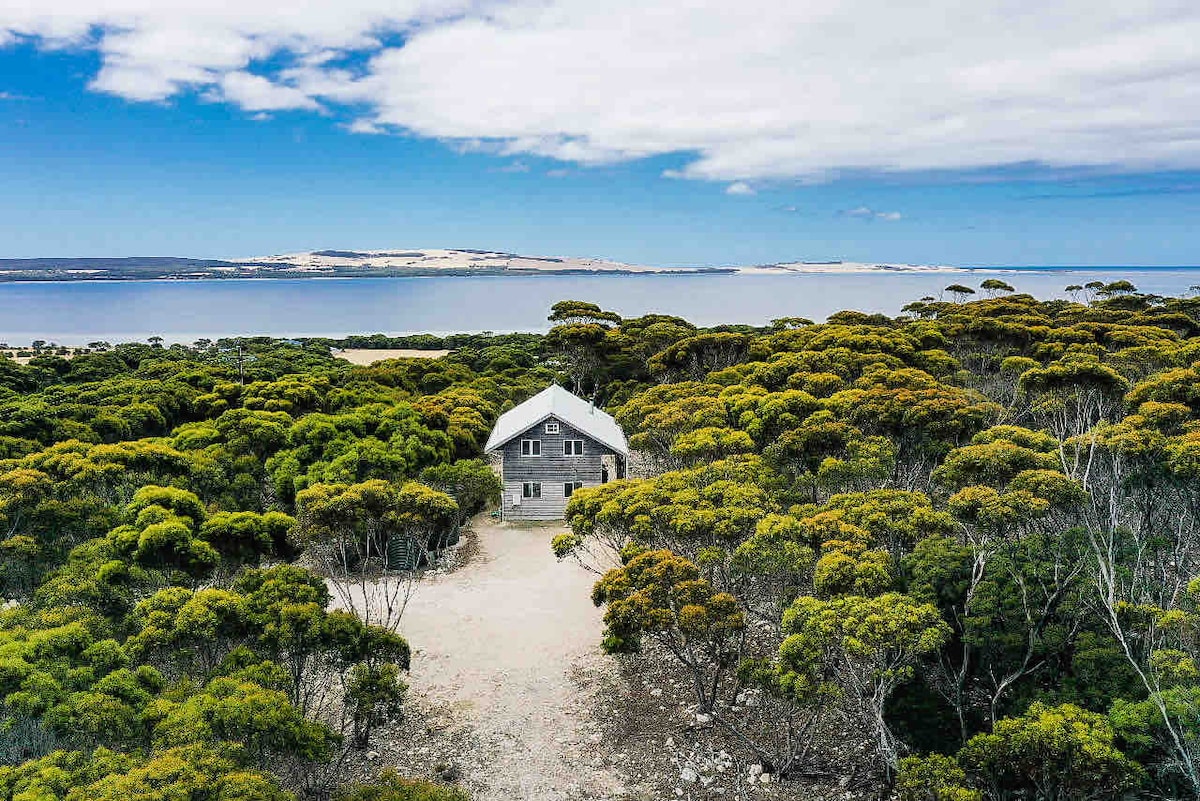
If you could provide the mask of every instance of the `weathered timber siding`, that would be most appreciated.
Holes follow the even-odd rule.
[[[502,446],[504,496],[502,504],[504,518],[512,520],[536,520],[559,519],[563,517],[567,500],[563,493],[563,483],[578,480],[585,487],[600,485],[602,477],[601,456],[614,453],[611,449],[559,420],[552,418],[537,424]],[[542,498],[520,498],[520,507],[513,506],[512,497],[521,495],[524,482],[542,482]],[[526,439],[541,439],[541,457],[521,456],[521,441]],[[564,456],[562,443],[566,440],[583,440],[583,454],[579,456]],[[559,434],[545,434],[545,422],[559,422]],[[609,480],[617,478],[610,474]]]

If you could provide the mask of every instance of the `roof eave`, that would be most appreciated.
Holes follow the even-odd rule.
[[[555,416],[552,411],[537,419],[524,429],[518,431],[493,444],[490,437],[488,443],[485,447],[485,453],[489,453],[499,449],[509,442],[550,418]]]
[[[500,449],[505,445],[550,418],[556,416],[553,412],[549,412],[533,422],[527,427],[508,436],[503,439],[493,443],[490,437],[484,449],[484,453],[492,453]],[[628,458],[629,450],[627,442],[618,445],[601,438],[589,431],[580,431],[586,436],[602,444],[624,457]],[[573,426],[569,421],[564,421]]]

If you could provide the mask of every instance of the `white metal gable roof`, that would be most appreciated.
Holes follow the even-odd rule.
[[[554,417],[607,446],[623,456],[628,456],[629,448],[623,431],[612,416],[559,386],[551,385],[546,389],[500,416],[490,435],[485,448],[488,452],[498,449],[510,440],[550,417]]]

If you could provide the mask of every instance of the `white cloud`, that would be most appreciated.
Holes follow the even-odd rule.
[[[956,170],[1020,164],[1117,168],[1197,168],[1200,162],[1200,5],[1190,0],[1139,0],[1127,3],[932,0],[915,6],[875,0],[745,0],[735,7],[692,0],[653,3],[620,0],[314,0],[286,9],[265,0],[21,0],[0,5],[0,46],[17,35],[40,37],[45,46],[96,50],[102,62],[92,87],[137,101],[161,101],[183,92],[214,94],[249,111],[332,109],[359,132],[403,131],[515,157],[533,155],[582,164],[599,164],[663,154],[682,154],[687,160],[676,176],[740,183],[779,179],[826,179],[844,171]]]
[[[869,220],[898,221],[904,216],[898,211],[878,211],[867,206],[860,206],[839,212],[840,216]]]
[[[727,186],[725,193],[729,195],[740,196],[748,196],[756,194],[756,190],[749,184],[743,181],[735,181]]]
[[[273,111],[299,109],[304,110],[315,110],[321,107],[312,97],[293,87],[277,84],[262,76],[245,72],[232,72],[222,76],[220,84],[224,98],[249,111]]]
[[[367,119],[359,118],[352,121],[344,126],[348,131],[358,134],[377,135],[386,134],[387,130],[373,122]]]

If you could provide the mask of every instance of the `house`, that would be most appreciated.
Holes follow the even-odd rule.
[[[503,486],[502,515],[506,520],[549,520],[562,518],[570,496],[575,489],[594,486],[625,476],[629,447],[624,433],[613,417],[557,385],[553,385],[499,417],[485,447],[498,467]]]

